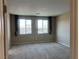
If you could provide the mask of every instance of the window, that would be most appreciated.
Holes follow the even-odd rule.
[[[45,33],[43,34],[48,33],[48,20],[44,20],[38,19],[37,23],[38,25],[38,34],[42,34]]]
[[[19,19],[19,34],[31,34],[32,32],[32,21],[29,19]]]

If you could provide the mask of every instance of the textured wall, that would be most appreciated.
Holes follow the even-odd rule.
[[[66,13],[57,17],[57,42],[64,45],[69,47],[70,45],[70,13]]]
[[[53,30],[52,28],[52,34],[42,34],[38,35],[36,32],[36,27],[35,23],[36,17],[33,17],[32,19],[32,23],[33,33],[30,35],[21,35],[15,36],[15,25],[14,27],[15,23],[14,20],[14,16],[11,15],[11,36],[12,44],[20,44],[29,43],[33,43],[46,42],[50,42],[55,41],[55,34],[54,36],[55,32],[54,29],[55,21],[54,23],[55,19],[56,18],[52,18],[53,22],[52,20],[52,26]]]

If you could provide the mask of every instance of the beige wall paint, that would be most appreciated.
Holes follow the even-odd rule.
[[[56,30],[57,33],[57,42],[66,46],[70,47],[70,13],[67,13],[63,14],[57,17],[57,29],[56,27],[57,31]]]
[[[36,17],[34,17],[32,18],[32,22],[33,34],[29,35],[21,35],[15,36],[15,28],[14,23],[15,25],[14,20],[14,16],[11,16],[11,37],[12,41],[11,41],[13,45],[16,44],[20,44],[29,43],[33,43],[46,42],[51,42],[55,41],[55,37],[54,33],[55,35],[54,28],[55,23],[54,25],[55,22],[53,22],[57,19],[53,18],[52,19],[52,28],[53,26],[52,34],[43,34],[39,35],[35,32],[37,31],[36,28],[35,21],[33,20],[36,20]]]

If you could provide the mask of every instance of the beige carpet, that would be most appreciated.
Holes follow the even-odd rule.
[[[70,49],[69,48],[59,44],[55,43],[42,43],[38,44],[29,44],[17,46],[15,46],[10,50],[9,51],[9,59],[70,59]]]

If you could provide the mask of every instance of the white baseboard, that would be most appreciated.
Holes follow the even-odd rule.
[[[67,47],[71,47],[70,46],[63,43],[57,42],[58,43]]]

